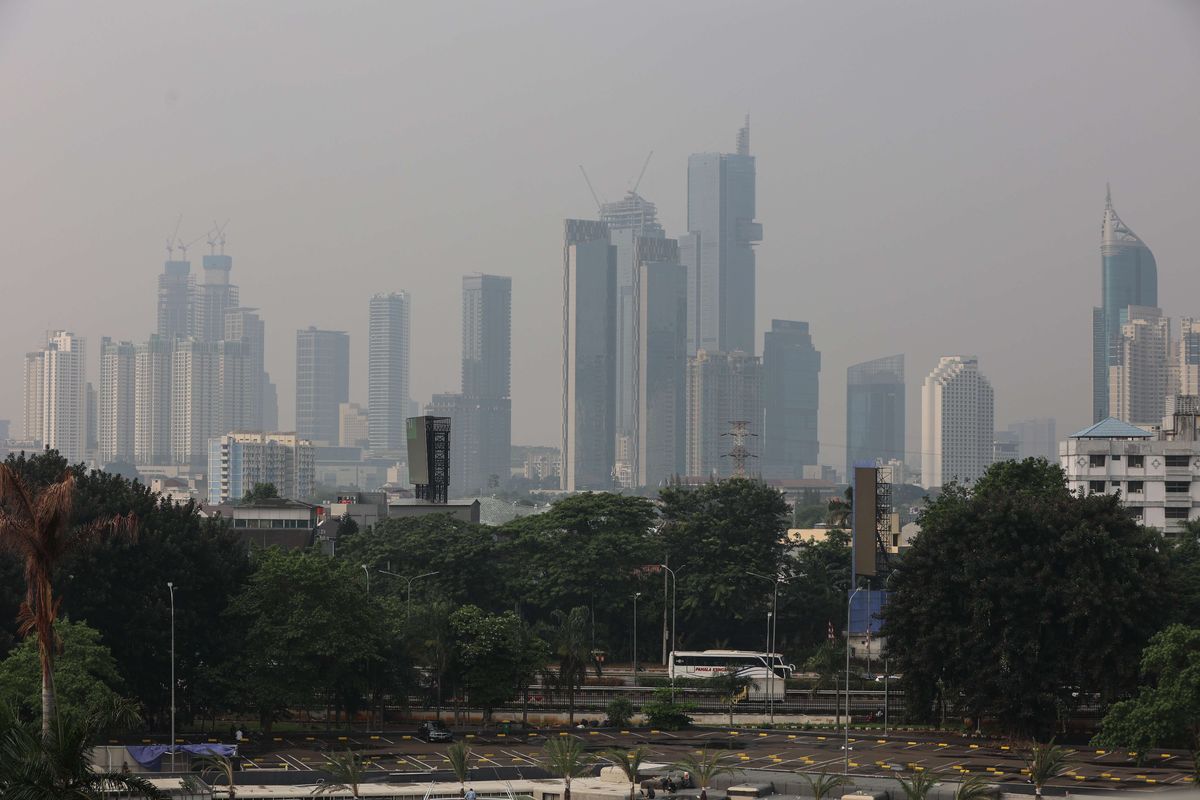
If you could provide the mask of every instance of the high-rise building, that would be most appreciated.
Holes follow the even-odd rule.
[[[411,299],[408,292],[378,293],[370,299],[368,374],[368,408],[371,450],[376,454],[401,453],[406,447],[406,421],[411,397],[409,380]]]
[[[57,330],[51,332],[39,359],[26,358],[25,380],[41,378],[41,392],[26,387],[25,397],[40,403],[40,409],[27,409],[26,414],[27,424],[39,420],[41,429],[37,438],[44,447],[55,449],[72,464],[84,460],[87,443],[87,389],[84,339],[69,331]]]
[[[133,463],[135,459],[136,371],[136,346],[130,342],[114,342],[107,336],[101,339],[100,356],[100,378],[98,404],[98,459],[102,465],[117,462]]]
[[[89,461],[94,461],[96,457],[98,448],[98,422],[99,410],[98,393],[95,387],[90,381],[85,384],[85,456]]]
[[[1101,257],[1102,277],[1102,305],[1093,309],[1093,421],[1098,422],[1110,416],[1109,369],[1119,361],[1123,310],[1130,306],[1157,307],[1157,270],[1154,256],[1146,244],[1123,223],[1114,210],[1110,191],[1107,195],[1102,225]]]
[[[905,417],[906,411],[904,363],[904,356],[900,354],[852,365],[847,370],[846,432],[846,474],[851,476],[855,463],[872,462],[886,465],[892,461],[903,461],[905,453]]]
[[[686,463],[687,475],[695,477],[729,477],[735,473],[733,459],[727,457],[733,446],[733,437],[729,436],[735,422],[745,422],[748,436],[745,445],[751,459],[761,458],[763,405],[762,400],[762,368],[760,359],[742,352],[725,353],[701,351],[689,359],[687,375],[687,422]],[[747,473],[759,472],[757,463],[747,463]]]
[[[463,277],[462,396],[466,402],[461,412],[474,414],[477,418],[471,422],[452,423],[452,454],[455,450],[455,441],[465,445],[463,429],[472,428],[474,444],[459,454],[469,459],[463,483],[457,484],[460,491],[484,491],[507,480],[510,472],[511,448],[511,411],[510,388],[511,360],[511,277],[475,274]]]
[[[563,321],[562,486],[566,491],[611,488],[615,451],[616,249],[610,242],[607,226],[603,222],[567,219],[564,226]]]
[[[1137,425],[1151,426],[1159,423],[1163,417],[1168,394],[1171,389],[1170,338],[1170,322],[1158,308],[1130,305],[1121,310],[1122,322],[1115,361],[1109,367],[1109,412],[1112,417]]]
[[[925,380],[922,390],[922,484],[929,488],[939,487],[951,481],[969,483],[980,478],[992,462],[994,447],[994,393],[990,383],[979,370],[978,359],[974,356],[944,356]]]
[[[161,335],[152,335],[146,342],[135,347],[134,455],[136,463],[143,465],[162,465],[172,463],[171,421],[173,408],[172,401],[172,373],[174,340]]]
[[[1055,463],[1058,456],[1058,441],[1056,437],[1056,420],[1052,418],[1032,418],[1011,423],[1007,430],[1015,436],[1018,444],[1017,458],[1024,460],[1028,458],[1045,458],[1051,463]]]
[[[312,443],[291,433],[232,432],[210,439],[208,447],[208,503],[213,504],[239,502],[256,484],[269,483],[275,486],[281,497],[299,501],[313,494],[315,479],[315,451]]]
[[[634,388],[635,420],[632,473],[634,485],[654,487],[684,472],[686,452],[687,294],[687,270],[677,260],[649,261],[642,258],[638,266],[636,307],[638,315],[635,326],[637,359],[635,371],[637,383]]]
[[[725,352],[742,351],[752,355],[755,351],[755,254],[752,246],[762,239],[762,225],[755,221],[756,186],[756,165],[749,146],[749,118],[738,134],[736,154],[707,153],[690,155],[688,165],[687,235],[680,238],[680,258],[689,268],[689,353],[694,354],[700,349]]]
[[[44,393],[44,351],[35,351],[26,353],[24,361],[23,378],[24,387],[23,396],[23,436],[26,441],[40,443],[43,431]]]
[[[263,409],[263,430],[275,430],[279,428],[278,419],[278,394],[276,384],[270,380],[269,375],[264,386]]]
[[[321,330],[311,326],[307,329],[297,331],[296,346],[296,434],[319,445],[334,445],[340,441],[339,405],[349,401],[349,337],[345,332]]]
[[[241,407],[236,410],[233,429],[248,431],[264,431],[264,399],[269,378],[265,370],[265,326],[256,309],[237,307],[225,311],[223,340],[240,343],[244,370]]]
[[[818,464],[818,429],[820,353],[813,345],[808,323],[802,321],[772,320],[772,329],[765,334],[762,362],[765,419],[762,434],[763,463],[760,468],[764,477],[790,479],[803,477],[803,466]]]
[[[195,293],[195,280],[190,271],[190,262],[186,261],[167,260],[164,264],[164,271],[158,276],[157,322],[157,335],[169,341],[191,335],[193,322],[193,308]]]
[[[202,469],[207,462],[208,439],[218,435],[220,419],[219,358],[215,342],[206,342],[190,338],[174,341],[172,350],[170,408],[171,463]]]
[[[195,302],[193,310],[192,335],[201,341],[214,342],[223,339],[225,335],[225,313],[239,305],[239,296],[238,287],[230,283],[230,275],[232,267],[232,257],[224,254],[211,254],[203,256],[204,283],[196,287]]]
[[[369,446],[369,425],[367,412],[357,403],[344,402],[339,404],[339,437],[338,444],[343,447],[356,447],[366,450]]]
[[[1186,317],[1181,320],[1179,339],[1175,345],[1174,361],[1173,392],[1182,395],[1195,396],[1200,395],[1200,319]]]

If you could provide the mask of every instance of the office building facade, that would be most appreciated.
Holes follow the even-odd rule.
[[[729,454],[733,446],[732,423],[745,422],[748,435],[745,444],[749,457],[747,472],[750,476],[759,472],[763,437],[762,367],[760,359],[743,352],[726,353],[701,351],[688,360],[686,396],[687,409],[686,469],[690,478],[729,477],[735,473],[735,465]]]
[[[632,472],[634,486],[655,487],[684,472],[686,455],[687,305],[687,269],[675,260],[659,261],[641,260],[638,266],[637,287],[636,355],[635,418]]]
[[[814,348],[807,321],[773,320],[771,330],[765,334],[762,362],[764,411],[761,475],[769,479],[795,479],[803,477],[803,466],[818,464],[818,433],[820,352]]]
[[[994,447],[994,394],[991,384],[980,371],[977,356],[944,356],[925,380],[922,389],[922,478],[924,487],[937,488],[951,481],[970,483],[980,478],[992,462]]]
[[[349,337],[345,332],[322,330],[311,327],[296,332],[296,435],[320,445],[336,445],[340,440],[340,425],[339,406],[349,401]]]
[[[410,386],[409,382],[411,299],[407,292],[378,293],[370,299],[369,318],[368,390],[369,437],[372,452],[377,455],[402,453],[406,446],[406,421],[410,407]]]
[[[903,354],[898,354],[853,365],[847,369],[846,418],[846,474],[851,475],[854,464],[867,462],[885,464],[895,461],[903,461],[905,456],[906,392]]]

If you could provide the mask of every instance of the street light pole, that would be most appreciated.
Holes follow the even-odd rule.
[[[770,673],[768,688],[768,702],[770,721],[773,725],[774,697],[774,687],[776,675],[773,657],[776,648],[777,614],[779,584],[790,582],[779,573],[773,578],[753,572],[748,571],[747,574],[765,580],[774,582],[772,610],[768,616],[769,626],[766,663]]]
[[[676,570],[671,568],[664,563],[659,565],[670,574],[671,580],[671,620],[670,643],[670,649],[673,651],[677,645],[676,616],[676,604],[677,582]],[[681,567],[675,569],[682,569]]]
[[[366,577],[366,593],[369,597],[370,589],[370,573],[368,565],[362,563],[361,567],[363,570]]]
[[[172,772],[176,771],[176,713],[175,690],[176,686],[175,673],[175,615],[174,592],[176,587],[173,582],[167,582],[170,596],[170,658],[171,662],[170,667],[170,747]]]
[[[846,641],[846,665],[845,670],[846,714],[844,732],[844,774],[849,775],[849,735],[851,702],[850,701],[850,642],[851,610],[854,597],[861,591],[861,587],[854,590],[849,599],[847,610]]]
[[[638,659],[637,652],[637,601],[640,596],[641,592],[636,592],[633,596],[633,670],[634,686],[637,686]]]
[[[889,654],[885,647],[883,651],[884,669],[884,683],[885,695],[884,718],[884,729],[883,734],[885,738],[888,736],[889,726],[889,683],[890,677]],[[898,573],[895,569],[888,575],[884,585],[884,593],[881,599],[886,601],[887,594],[891,579]]]
[[[406,618],[405,620],[406,630],[410,622],[411,612],[411,593],[412,583],[418,579],[438,574],[438,571],[433,571],[409,577],[404,576],[387,570],[377,569],[378,573],[399,578],[406,582]]]

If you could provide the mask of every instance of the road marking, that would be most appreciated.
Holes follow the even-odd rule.
[[[427,771],[433,771],[434,769],[431,764],[427,763],[413,755],[409,754],[407,758],[421,767]]]

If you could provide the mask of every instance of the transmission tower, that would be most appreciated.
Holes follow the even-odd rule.
[[[732,447],[729,453],[723,454],[721,458],[730,458],[733,464],[733,475],[737,477],[747,477],[746,469],[748,460],[759,457],[749,451],[747,444],[748,437],[754,437],[758,435],[749,431],[750,421],[746,420],[734,420],[729,422],[731,430],[721,435],[732,437]]]

